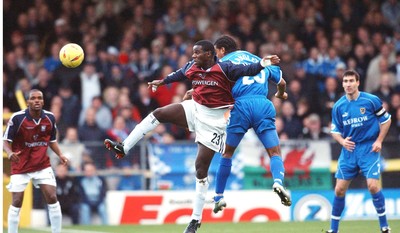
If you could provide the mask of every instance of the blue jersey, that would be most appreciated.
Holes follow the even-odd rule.
[[[379,135],[380,125],[390,120],[391,116],[382,106],[382,102],[377,96],[364,92],[360,92],[359,96],[354,100],[350,100],[345,96],[341,97],[335,104],[332,110],[332,120],[331,133],[336,133],[341,134],[343,138],[352,137],[351,141],[358,143],[362,142],[375,141]]]
[[[268,82],[269,78],[276,84],[278,84],[282,75],[279,66],[268,66],[255,76],[244,76],[239,78],[232,89],[232,95],[235,100],[239,97],[247,95],[257,95],[268,96]],[[230,61],[235,64],[248,64],[260,62],[261,58],[246,51],[242,51],[238,51],[232,52],[221,58],[221,61]]]
[[[268,66],[255,76],[243,76],[238,79],[237,80],[232,89],[232,95],[235,100],[234,107],[231,112],[229,122],[227,129],[227,138],[226,143],[231,146],[235,147],[237,146],[248,129],[253,128],[266,149],[279,145],[279,140],[276,132],[275,123],[275,119],[276,111],[271,101],[267,99],[268,91],[268,81],[270,80],[277,84],[279,83],[282,75],[279,66]],[[228,54],[221,59],[221,61],[230,61],[235,64],[248,64],[257,63],[262,59],[257,56],[245,51],[236,51]]]

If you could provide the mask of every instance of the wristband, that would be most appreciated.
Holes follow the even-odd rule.
[[[260,62],[261,66],[264,67],[272,65],[271,64],[271,60],[269,59],[262,59]]]

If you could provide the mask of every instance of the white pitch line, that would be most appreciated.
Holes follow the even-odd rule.
[[[78,229],[79,230],[67,229],[63,228],[62,231],[64,233],[107,233],[109,232],[95,231],[86,230]],[[46,232],[51,232],[51,228],[49,227],[45,227],[43,228],[31,228],[31,230],[37,231],[41,231],[41,232],[45,231]]]

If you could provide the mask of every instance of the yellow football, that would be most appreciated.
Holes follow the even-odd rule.
[[[82,62],[84,58],[84,52],[81,46],[77,44],[73,43],[68,43],[62,47],[59,53],[59,58],[62,63],[65,67],[72,68],[78,67]]]

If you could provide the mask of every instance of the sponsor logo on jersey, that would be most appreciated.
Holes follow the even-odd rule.
[[[199,85],[214,86],[218,86],[218,82],[217,81],[207,80],[193,80],[192,83],[193,87],[195,85]]]
[[[41,131],[44,132],[45,132],[46,128],[46,125],[42,125],[41,127]]]
[[[363,122],[368,120],[368,117],[367,116],[363,116],[361,117],[357,117],[346,120],[343,121],[343,125],[345,126],[350,125],[352,125],[352,127],[357,127],[361,125],[362,125]]]
[[[35,147],[43,147],[43,146],[47,147],[49,145],[47,144],[49,143],[45,142],[41,141],[43,142],[33,142],[31,143],[25,142],[25,146],[30,148]]]
[[[342,115],[342,117],[347,117],[348,116],[348,112],[344,112]]]

